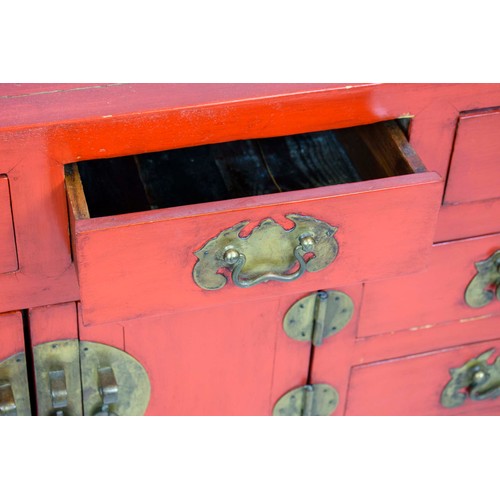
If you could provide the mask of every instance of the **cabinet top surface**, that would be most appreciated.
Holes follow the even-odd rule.
[[[412,112],[412,106],[419,108],[422,102],[447,96],[453,101],[453,96],[499,92],[499,84],[391,84],[361,83],[352,84],[332,83],[267,83],[251,84],[235,83],[181,84],[173,83],[163,84],[89,83],[31,84],[0,84],[0,130],[49,126],[55,124],[71,123],[121,116],[133,116],[169,110],[184,110],[245,102],[273,101],[277,104],[291,98],[305,102],[309,99],[325,99],[354,104],[367,113],[376,114],[378,107],[388,99],[395,99],[406,104],[401,114]]]

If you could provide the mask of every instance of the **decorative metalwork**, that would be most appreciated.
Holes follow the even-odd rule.
[[[26,369],[25,353],[19,353],[0,362],[0,416],[27,416],[31,415],[30,401]]]
[[[500,250],[498,250],[486,260],[475,263],[477,274],[471,281],[467,287],[465,294],[465,301],[470,307],[477,308],[485,306],[493,300],[495,296],[500,301]]]
[[[83,392],[83,415],[97,416],[110,415],[131,416],[143,415],[147,408],[150,397],[150,384],[148,376],[143,366],[135,359],[125,352],[110,346],[97,343],[82,341],[80,345],[81,367],[81,377]]]
[[[486,363],[496,349],[491,349],[468,361],[462,366],[458,368],[450,369],[451,380],[444,389],[441,396],[441,403],[444,407],[453,408],[462,405],[468,397],[473,400],[493,399],[500,396],[500,357],[497,357],[495,361],[491,364]]]
[[[283,327],[287,335],[295,340],[304,341],[311,341],[314,346],[320,346],[326,338],[336,334],[344,328],[349,322],[353,314],[354,309],[354,305],[351,299],[347,294],[337,291],[331,290],[329,291],[321,291],[307,296],[294,303],[285,316],[283,322]]]
[[[337,407],[339,398],[337,390],[332,386],[325,384],[314,384],[312,385],[307,385],[291,390],[280,398],[273,409],[273,416],[327,416],[333,413]]]
[[[230,228],[226,229],[209,241],[194,254],[199,258],[193,269],[193,278],[197,285],[206,290],[214,290],[222,288],[226,284],[230,273],[235,286],[248,287],[269,281],[292,281],[303,275],[305,271],[314,272],[323,269],[334,260],[338,252],[338,244],[333,236],[337,229],[329,224],[307,216],[292,214],[285,216],[296,225],[290,230],[286,230],[272,219],[265,219],[246,236],[241,236],[242,231],[250,221],[241,222]]]

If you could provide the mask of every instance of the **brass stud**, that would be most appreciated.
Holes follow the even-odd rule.
[[[315,243],[316,243],[313,237],[309,235],[305,236],[300,237],[300,243],[304,251],[307,252],[311,251],[314,247]]]
[[[228,264],[232,265],[236,263],[239,259],[240,258],[240,254],[236,249],[232,248],[226,250],[223,257],[224,261]]]

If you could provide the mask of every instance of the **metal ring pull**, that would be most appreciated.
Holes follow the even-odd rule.
[[[65,371],[62,369],[58,370],[49,371],[49,384],[52,407],[55,412],[55,416],[64,416],[68,406],[68,393],[66,383]]]
[[[9,381],[0,381],[0,416],[18,416],[17,408],[13,392],[12,387]]]
[[[94,414],[94,416],[117,416],[116,412],[112,411],[111,407],[118,403],[118,385],[112,368],[108,366],[97,369],[99,382],[99,393],[102,399],[101,407]]]
[[[257,284],[269,281],[276,281],[287,282],[295,280],[302,276],[306,270],[306,262],[303,257],[302,253],[307,253],[313,250],[315,242],[314,238],[310,236],[304,236],[300,238],[300,244],[294,248],[294,255],[300,265],[298,270],[290,274],[277,274],[270,272],[253,279],[244,280],[240,280],[240,274],[242,269],[246,262],[246,258],[244,254],[239,252],[235,249],[229,249],[225,252],[224,257],[225,262],[230,265],[234,265],[231,276],[234,284],[239,287],[246,288],[253,286]]]

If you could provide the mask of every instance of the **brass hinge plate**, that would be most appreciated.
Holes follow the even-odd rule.
[[[345,293],[333,290],[328,291],[321,291],[309,295],[298,301],[289,309],[284,318],[283,327],[287,335],[293,339],[301,341],[311,341],[314,346],[320,346],[324,339],[336,334],[348,324],[353,314],[354,309],[354,305],[350,297]]]
[[[29,392],[28,386],[25,355],[24,353],[19,353],[0,362],[0,416],[30,416],[31,412]]]
[[[273,416],[327,416],[333,413],[337,407],[339,398],[337,390],[333,387],[327,384],[314,384],[312,385],[307,385],[291,390],[280,398],[273,409]]]

